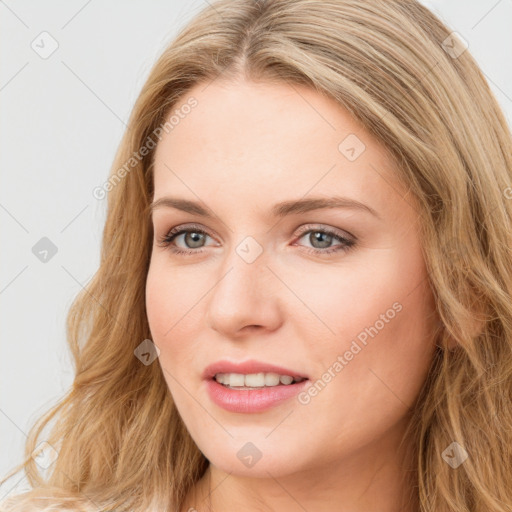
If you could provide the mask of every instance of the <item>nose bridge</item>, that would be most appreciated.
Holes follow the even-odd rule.
[[[278,303],[278,285],[271,271],[267,268],[268,260],[267,254],[260,243],[251,236],[247,236],[226,255],[219,272],[218,279],[211,292],[207,314],[210,327],[218,331],[223,331],[225,335],[234,334],[245,326],[259,326],[274,330],[279,321],[280,309]]]

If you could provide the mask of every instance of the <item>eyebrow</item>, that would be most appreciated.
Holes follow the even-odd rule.
[[[345,197],[336,196],[328,198],[315,197],[284,201],[274,205],[271,210],[271,214],[275,217],[284,217],[289,215],[306,213],[314,210],[340,208],[353,209],[369,213],[380,219],[381,217],[376,210],[365,204],[353,199]],[[199,202],[166,196],[159,199],[150,204],[149,210],[151,215],[155,210],[165,207],[177,209],[191,214],[211,219],[215,217],[208,209],[202,206]]]

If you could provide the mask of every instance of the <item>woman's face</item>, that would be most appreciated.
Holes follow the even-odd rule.
[[[159,364],[180,414],[195,443],[214,466],[226,472],[249,476],[283,475],[371,453],[373,460],[387,457],[394,448],[427,373],[433,353],[434,303],[420,247],[418,215],[412,197],[396,183],[392,161],[382,146],[337,103],[305,87],[246,82],[232,83],[216,81],[194,87],[177,107],[172,128],[158,142],[154,168],[155,202],[167,197],[198,204],[186,211],[162,203],[153,209],[154,241],[146,288],[147,312],[153,341],[160,350]],[[208,366],[219,361],[241,363],[251,360],[261,362],[263,366],[212,369],[215,373],[266,374],[256,377],[227,376],[232,386],[277,383],[269,365],[278,365],[285,373],[309,378],[284,390],[285,384],[235,391],[202,376]],[[337,207],[321,208],[308,201],[342,198]],[[174,227],[189,231],[176,235],[166,248],[159,243]],[[180,109],[193,96],[195,107]],[[289,206],[306,200],[305,206]]]

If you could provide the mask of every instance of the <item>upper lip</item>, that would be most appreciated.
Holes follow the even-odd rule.
[[[268,363],[255,360],[249,360],[241,362],[234,362],[226,360],[222,360],[213,363],[206,367],[202,375],[203,379],[210,379],[219,373],[228,373],[251,374],[263,372],[264,373],[276,373],[280,375],[288,375],[294,377],[307,379],[308,376],[296,370],[287,369],[287,368]]]

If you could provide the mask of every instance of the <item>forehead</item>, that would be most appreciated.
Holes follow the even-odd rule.
[[[155,198],[170,194],[208,202],[214,196],[222,202],[235,203],[247,207],[250,202],[271,202],[310,195],[347,195],[364,202],[372,202],[376,209],[383,209],[405,193],[394,182],[394,168],[392,159],[384,147],[366,131],[364,127],[334,100],[306,87],[296,85],[244,82],[218,82],[198,84],[186,93],[173,109],[173,128],[164,134],[157,146],[154,169]],[[193,108],[180,110],[192,97],[196,101]]]

